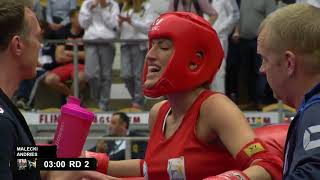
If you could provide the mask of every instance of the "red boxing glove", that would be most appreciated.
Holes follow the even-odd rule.
[[[230,170],[232,171],[228,171],[224,173],[220,174],[216,176],[206,177],[208,178],[202,179],[205,180],[250,180],[250,178],[245,174],[241,171],[235,170]]]
[[[103,153],[99,153],[87,151],[85,151],[85,157],[88,158],[95,158],[97,161],[97,165],[96,169],[99,173],[100,172],[104,174],[107,174],[109,161],[109,156],[107,154]]]

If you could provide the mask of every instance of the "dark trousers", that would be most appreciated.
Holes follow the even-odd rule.
[[[245,102],[247,102],[245,101],[259,104],[263,103],[265,95],[265,90],[267,83],[265,75],[261,74],[259,71],[262,61],[261,57],[257,54],[257,40],[256,38],[251,40],[245,39],[241,39],[240,42],[240,58],[241,62],[240,66],[239,85],[239,89],[242,93],[241,95],[243,99],[241,100]]]
[[[231,41],[231,36],[229,36],[228,42],[229,40],[228,47],[228,52],[226,60],[226,95],[232,99],[233,101],[237,103],[239,97],[238,86],[238,79],[240,68],[240,44],[238,43],[233,43],[232,39]]]

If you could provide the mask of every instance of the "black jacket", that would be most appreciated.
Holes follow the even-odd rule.
[[[19,111],[13,104],[9,98],[5,95],[0,88],[0,137],[1,141],[0,150],[0,179],[3,180],[38,180],[40,179],[40,172],[36,170],[17,170],[16,165],[17,164],[15,154],[16,156],[16,147],[24,145],[34,146],[35,144],[34,140],[26,122],[23,116]]]

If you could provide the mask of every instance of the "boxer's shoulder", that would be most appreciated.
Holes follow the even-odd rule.
[[[210,96],[205,100],[204,101],[201,106],[200,113],[206,115],[210,114],[215,115],[219,115],[220,113],[225,114],[223,113],[233,112],[237,112],[237,114],[241,113],[237,106],[226,96],[223,94],[219,93],[215,93]],[[214,108],[214,112],[213,110]]]
[[[214,93],[209,96],[208,97],[206,100],[205,99],[203,104],[207,104],[205,103],[209,104],[224,103],[230,101],[228,97],[225,95],[221,93]]]
[[[149,130],[152,130],[154,123],[156,120],[158,113],[160,109],[167,100],[162,100],[164,101],[161,101],[157,103],[154,105],[153,106],[150,110],[149,113],[148,126],[149,124]]]

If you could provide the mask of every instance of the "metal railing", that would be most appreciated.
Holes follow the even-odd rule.
[[[108,141],[117,140],[124,140],[126,144],[125,155],[125,159],[131,159],[131,155],[132,151],[131,147],[132,141],[148,141],[149,139],[149,137],[89,137],[91,136],[87,137],[87,140],[110,140]],[[41,140],[51,140],[54,138],[52,137],[34,137],[35,142],[36,141]]]
[[[90,45],[95,44],[101,44],[118,43],[135,44],[142,43],[146,43],[147,41],[147,39],[127,39],[111,38],[113,39],[95,40],[85,40],[73,39],[75,40],[69,39],[61,39],[57,40],[49,39],[43,41],[46,43],[54,44],[67,43],[72,43],[73,45],[73,55],[74,73],[73,80],[74,92],[74,96],[78,97],[79,99],[79,84],[78,71],[79,73],[78,65],[79,59],[78,54],[79,50],[78,45],[84,43],[86,46],[86,44]]]
[[[147,43],[147,39],[127,39],[111,38],[113,39],[95,40],[78,40],[80,39],[74,40],[62,39],[58,40],[54,40],[48,39],[43,41],[46,43],[57,44],[65,43],[69,43],[73,44],[73,57],[74,71],[73,82],[74,86],[73,90],[74,92],[74,96],[79,97],[79,86],[78,71],[79,73],[78,65],[79,59],[78,54],[79,50],[78,45],[84,43],[85,45],[100,44],[119,43],[133,44],[142,43]],[[279,109],[278,107],[279,118],[279,122],[281,122],[286,115],[287,114],[284,109],[284,105],[282,101],[279,101],[278,103]]]

